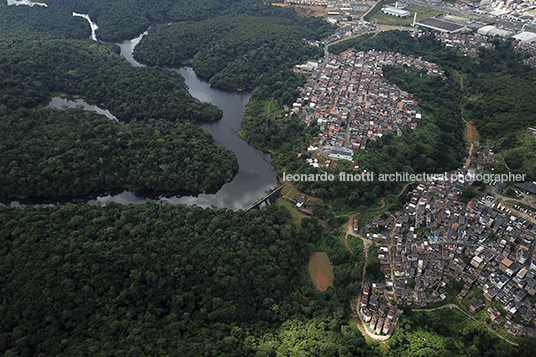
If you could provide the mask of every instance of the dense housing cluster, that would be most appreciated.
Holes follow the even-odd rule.
[[[389,334],[392,328],[394,328],[394,322],[397,310],[395,306],[389,306],[379,300],[379,297],[376,293],[376,284],[373,284],[372,292],[370,283],[366,283],[363,288],[363,293],[359,311],[364,321],[369,324],[369,329],[378,334]]]
[[[395,53],[370,50],[366,52],[347,52],[340,55],[329,55],[321,61],[301,90],[301,96],[292,107],[297,111],[301,111],[301,117],[304,121],[316,123],[321,130],[316,142],[321,145],[361,149],[365,148],[368,140],[376,138],[393,131],[401,136],[403,127],[416,128],[417,121],[421,116],[417,103],[411,94],[403,91],[395,85],[387,83],[383,77],[382,66],[389,65],[404,67],[411,67],[432,76],[445,76],[438,66],[422,59]]]
[[[536,293],[536,261],[534,254],[536,243],[536,225],[519,216],[518,211],[508,209],[491,195],[466,203],[460,202],[459,198],[470,182],[459,180],[455,182],[443,181],[423,181],[412,193],[410,200],[401,211],[376,217],[371,225],[367,226],[369,238],[379,241],[378,258],[386,280],[374,283],[378,295],[403,305],[417,304],[422,306],[444,300],[447,296],[447,284],[454,279],[464,284],[456,297],[470,304],[467,308],[474,313],[485,306],[491,320],[499,324],[506,321],[505,325],[512,334],[535,336],[536,331],[527,325],[536,320],[536,307],[531,301]],[[466,174],[468,169],[461,169],[456,174]],[[484,296],[477,300],[473,296]]]
[[[488,37],[477,33],[476,34],[470,33],[453,34],[449,33],[436,33],[436,39],[444,43],[446,47],[451,47],[455,48],[459,50],[465,54],[472,57],[476,57],[480,48],[493,48],[494,45],[488,42]]]

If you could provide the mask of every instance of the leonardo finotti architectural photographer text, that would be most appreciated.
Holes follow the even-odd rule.
[[[325,172],[314,174],[290,174],[283,171],[283,181],[304,182],[318,182],[331,181],[354,182],[388,181],[395,182],[422,181],[443,181],[454,182],[481,181],[488,183],[495,181],[498,182],[521,182],[525,181],[526,174],[513,174],[511,173],[505,174],[474,173],[470,172],[466,174],[456,174],[452,173],[434,174],[421,173],[417,174],[405,172],[399,172],[391,174],[376,174],[372,172],[350,173],[342,172],[336,175]]]

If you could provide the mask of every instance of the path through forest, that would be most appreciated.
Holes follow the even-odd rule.
[[[469,318],[474,321],[479,323],[483,323],[488,329],[489,330],[502,339],[511,344],[515,346],[519,346],[518,343],[511,341],[499,334],[495,331],[489,326],[485,323],[476,319],[463,309],[458,306],[459,305],[453,304],[447,304],[442,306],[434,308],[426,309],[412,309],[412,311],[419,311],[430,312],[435,311],[440,309],[453,308],[457,309],[463,313]]]

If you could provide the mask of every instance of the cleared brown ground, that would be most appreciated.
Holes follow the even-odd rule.
[[[295,9],[298,16],[305,17],[319,17],[326,16],[328,11],[325,7],[321,6],[296,6]]]
[[[333,272],[333,268],[329,261],[328,257],[326,253],[316,252],[312,252],[311,256],[308,270],[317,290],[321,291],[325,291],[328,286],[333,286],[333,281],[334,277]]]
[[[467,141],[470,145],[468,156],[464,166],[467,167],[470,165],[474,149],[475,144],[479,139],[479,135],[476,129],[476,125],[471,121],[466,121],[464,117],[463,104],[461,108],[462,119],[466,125],[465,132],[465,137]],[[463,77],[460,76],[460,82],[461,88],[463,91]]]
[[[404,28],[401,26],[385,25],[381,25],[380,23],[380,28],[382,31],[393,30],[400,30]]]

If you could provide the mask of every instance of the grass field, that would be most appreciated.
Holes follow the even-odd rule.
[[[328,286],[333,286],[333,281],[334,277],[333,272],[333,268],[326,253],[316,252],[312,252],[309,265],[308,270],[317,290],[321,291],[325,291]]]
[[[291,203],[282,199],[278,199],[276,202],[277,205],[285,207],[289,210],[290,214],[291,214],[292,220],[295,224],[299,226],[302,218],[308,217],[307,216],[299,212],[295,206]]]
[[[413,20],[414,12],[417,11],[417,20],[421,20],[430,17],[434,17],[443,13],[426,8],[418,6],[410,6],[404,9],[411,13],[411,16],[407,18],[400,18],[393,16],[385,14],[380,11],[373,16],[371,20],[377,20],[377,24],[382,24],[396,26],[407,26],[412,24]]]
[[[282,188],[281,194],[286,196],[291,199],[299,199],[301,196],[301,194],[295,190],[290,186],[288,185],[284,185],[286,186]]]

